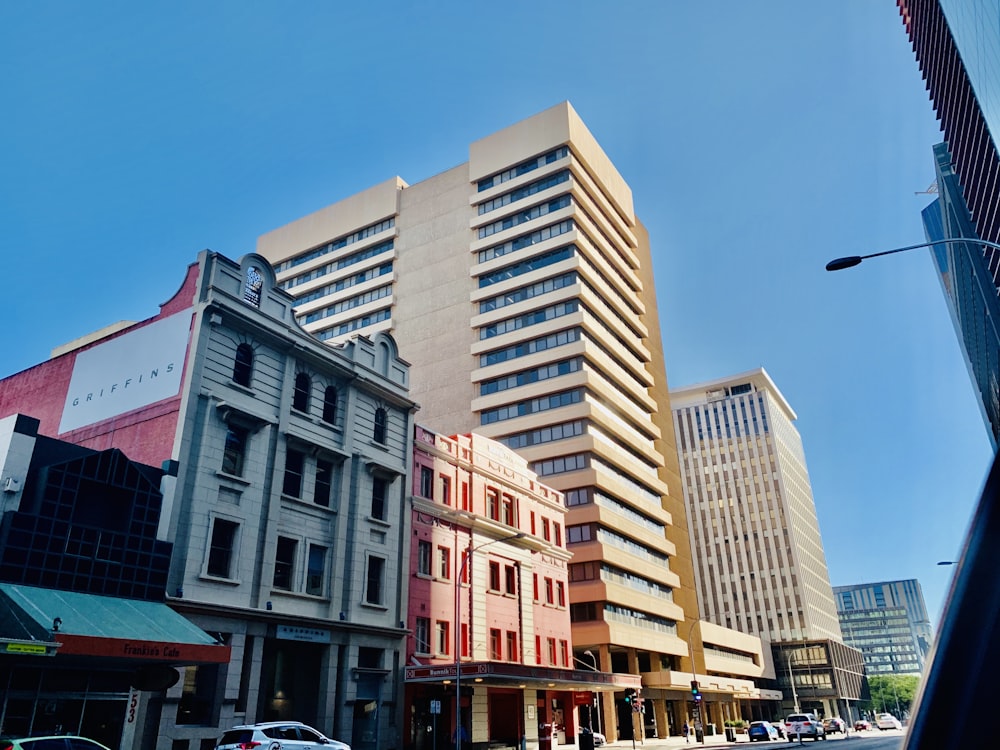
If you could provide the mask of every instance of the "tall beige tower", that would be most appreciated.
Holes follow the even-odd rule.
[[[698,592],[706,619],[775,641],[842,638],[814,504],[801,438],[793,423],[795,413],[763,368],[670,391],[678,443]]]
[[[574,556],[569,571],[573,645],[578,667],[595,663],[601,670],[643,674],[646,730],[664,736],[687,720],[690,675],[713,667],[715,690],[706,696],[720,723],[736,711],[735,694],[760,699],[751,679],[764,670],[758,640],[720,629],[712,636],[696,632],[697,607],[660,337],[647,235],[634,213],[631,190],[571,106],[565,102],[470,145],[468,162],[411,186],[397,177],[260,237],[257,250],[276,265],[282,285],[298,298],[297,316],[310,331],[333,344],[355,334],[390,329],[411,366],[411,395],[420,405],[419,422],[440,433],[478,432],[516,449],[547,484],[565,493],[568,512],[564,535]],[[624,702],[605,694],[601,712],[608,739],[631,736],[633,717],[624,713]],[[714,650],[702,646],[711,637],[720,645]]]

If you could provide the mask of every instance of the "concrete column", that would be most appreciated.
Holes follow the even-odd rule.
[[[471,738],[473,743],[487,743],[489,739],[488,734],[488,703],[486,690],[476,689],[473,694],[471,701]]]
[[[526,743],[526,750],[538,750],[539,746],[538,737],[538,729],[539,719],[536,706],[537,702],[537,691],[527,689],[522,692],[522,718]]]
[[[657,728],[658,736],[662,738],[668,737],[673,733],[673,729],[668,724],[666,708],[666,701],[663,699],[658,699],[653,702],[652,708],[654,712],[655,723]]]

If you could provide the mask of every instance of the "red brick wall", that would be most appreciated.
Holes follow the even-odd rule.
[[[37,365],[0,381],[0,418],[19,412],[40,420],[39,433],[100,450],[115,447],[123,451],[131,460],[155,466],[172,457],[173,443],[179,415],[180,395],[61,435],[58,430],[77,354],[96,345],[155,322],[192,306],[195,296],[199,265],[191,263],[179,291],[170,299],[161,305],[159,314],[78,349]]]

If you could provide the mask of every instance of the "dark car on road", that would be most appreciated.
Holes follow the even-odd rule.
[[[777,728],[769,722],[765,721],[753,721],[749,727],[748,734],[750,742],[761,741],[770,741],[780,739],[780,734]]]

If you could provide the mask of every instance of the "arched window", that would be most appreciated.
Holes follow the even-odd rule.
[[[232,376],[233,381],[244,386],[249,386],[251,381],[254,355],[253,349],[248,343],[242,343],[237,346]]]
[[[334,386],[329,386],[325,389],[324,396],[323,410],[322,417],[323,421],[330,424],[335,424],[336,420],[337,411],[338,389]]]
[[[384,408],[380,407],[376,409],[374,417],[374,425],[373,438],[376,442],[385,444],[386,440],[387,413]]]
[[[310,399],[311,381],[310,377],[305,373],[299,372],[295,378],[295,382],[292,407],[295,409],[302,412],[308,412]]]

